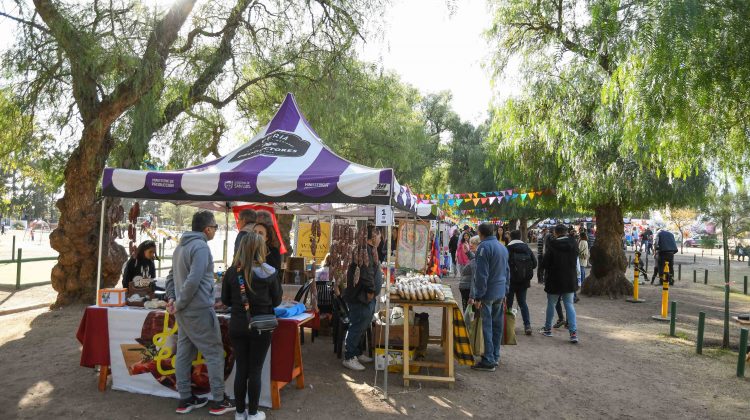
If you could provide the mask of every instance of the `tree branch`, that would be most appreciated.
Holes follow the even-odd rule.
[[[47,34],[51,34],[50,33],[49,29],[34,22],[26,20],[22,18],[17,17],[1,12],[0,13],[0,17],[4,17],[22,24],[32,27],[41,31]]]

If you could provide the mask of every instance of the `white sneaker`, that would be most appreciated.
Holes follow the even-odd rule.
[[[364,354],[360,355],[357,358],[360,363],[371,363],[374,359]]]
[[[267,418],[266,417],[265,413],[261,411],[256,411],[258,412],[254,415],[247,415],[247,420],[264,420]]]
[[[247,412],[246,410],[242,412],[235,412],[235,420],[246,420],[247,418]]]
[[[346,359],[342,361],[343,366],[352,370],[361,371],[365,370],[365,367],[358,361],[356,357],[350,359]]]

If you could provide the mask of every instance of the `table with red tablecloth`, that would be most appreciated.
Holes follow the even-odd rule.
[[[174,374],[161,374],[171,368],[170,360],[159,360],[163,356],[159,347],[169,347],[151,343],[174,343],[176,339],[174,319],[163,311],[129,307],[113,307],[107,308],[92,306],[85,309],[76,337],[82,345],[80,366],[89,367],[100,366],[99,389],[105,391],[107,378],[111,371],[113,379],[113,388],[164,396],[174,397]],[[313,319],[313,314],[304,314],[290,319],[279,319],[279,325],[273,333],[270,354],[266,361],[268,365],[266,374],[270,383],[270,398],[273,408],[280,408],[279,390],[289,382],[296,381],[297,388],[304,388],[304,375],[301,353],[299,327]],[[232,388],[234,360],[228,338],[228,316],[220,314],[219,318],[225,350],[227,368],[225,373],[228,394]],[[122,387],[123,381],[128,381],[129,386]],[[145,361],[157,360],[149,365]],[[194,391],[200,384],[196,385],[194,377]],[[160,334],[164,342],[158,342]],[[196,365],[193,376],[199,369]],[[162,365],[156,369],[155,364]]]

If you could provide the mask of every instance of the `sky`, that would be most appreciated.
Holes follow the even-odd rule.
[[[485,69],[492,51],[482,32],[490,26],[492,19],[487,8],[487,0],[455,0],[449,11],[448,0],[393,0],[385,15],[385,22],[381,39],[369,40],[360,51],[363,60],[379,63],[386,69],[398,73],[404,81],[418,88],[424,93],[435,93],[445,90],[452,91],[454,110],[465,120],[478,124],[487,117],[490,104],[493,98],[503,98],[515,92],[513,77],[496,85],[494,96],[489,69]]]

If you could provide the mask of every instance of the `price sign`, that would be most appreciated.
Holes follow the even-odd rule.
[[[389,226],[393,225],[393,211],[391,206],[381,206],[376,206],[375,216],[376,226]]]
[[[430,220],[431,229],[434,230],[438,229],[437,228],[437,221],[435,220]]]

